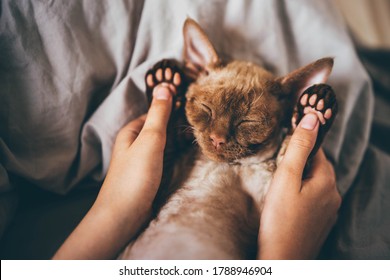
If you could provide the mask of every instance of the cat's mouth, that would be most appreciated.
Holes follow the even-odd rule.
[[[219,162],[224,162],[233,164],[239,163],[244,159],[255,155],[260,156],[264,159],[267,159],[273,156],[278,145],[278,141],[264,141],[264,143],[247,146],[243,146],[239,144],[234,142],[230,142],[218,148],[208,139],[202,135],[195,133],[195,137],[200,148],[203,154],[211,160]]]
[[[203,154],[204,154],[209,158],[215,161],[224,162],[232,162],[237,159],[237,157],[233,158],[234,157],[228,157],[221,151],[214,151],[207,149],[205,149],[201,147],[202,149]]]
[[[202,139],[197,138],[197,141],[201,149],[202,153],[210,159],[215,161],[222,162],[227,162],[231,163],[235,162],[240,159],[253,154],[254,152],[246,148],[234,143],[228,143],[222,146],[217,148],[209,141]]]

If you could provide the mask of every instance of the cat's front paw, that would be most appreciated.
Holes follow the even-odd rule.
[[[320,121],[320,125],[316,143],[314,147],[310,156],[311,157],[315,154],[322,143],[325,135],[329,130],[335,118],[337,113],[338,107],[335,94],[333,90],[329,85],[325,84],[317,84],[312,86],[305,90],[299,99],[297,106],[297,112],[293,121],[294,125],[298,125],[301,120],[305,114],[312,113],[316,114]]]
[[[174,109],[179,109],[183,104],[183,99],[185,88],[185,80],[184,75],[179,65],[179,63],[172,59],[165,59],[158,62],[149,70],[147,72],[145,76],[146,92],[149,104],[152,102],[153,91],[156,86],[160,85],[168,87],[174,95]]]

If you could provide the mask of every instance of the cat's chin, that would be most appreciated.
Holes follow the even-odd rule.
[[[209,159],[213,161],[220,162],[230,163],[231,164],[241,162],[239,161],[245,158],[249,156],[246,154],[239,154],[235,153],[234,156],[229,156],[229,154],[224,152],[212,151],[206,148],[202,148],[201,146],[201,150],[203,154],[204,155]]]
[[[235,162],[233,161],[237,159],[237,157],[233,158],[229,158],[225,153],[216,151],[211,149],[213,148],[205,147],[199,143],[199,148],[202,154],[210,160],[218,162],[224,162],[226,163]]]
[[[256,164],[267,161],[273,158],[275,153],[276,152],[272,151],[258,152],[258,153],[240,157],[230,158],[220,155],[213,153],[202,151],[203,155],[207,157],[210,160],[217,162],[222,162],[230,164],[237,164],[241,165]]]
[[[230,164],[252,164],[266,161],[274,157],[277,150],[277,145],[273,145],[266,147],[268,148],[252,153],[246,154],[244,153],[240,155],[235,154],[235,156],[229,157],[226,153],[214,151],[210,151],[209,149],[200,147],[202,154],[212,161],[229,163]]]
[[[206,150],[201,149],[202,153],[209,159],[218,162],[225,162],[227,163],[234,162],[234,159],[231,159],[227,158],[221,154],[213,153]]]

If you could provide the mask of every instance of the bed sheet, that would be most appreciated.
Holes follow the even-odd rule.
[[[90,1],[86,0],[54,1],[23,1],[5,0],[1,2],[0,37],[0,190],[4,198],[18,186],[12,184],[12,177],[20,177],[37,187],[63,195],[76,188],[82,188],[85,182],[95,182],[98,187],[105,176],[110,160],[112,144],[118,131],[124,124],[147,111],[143,77],[147,69],[163,57],[181,59],[183,41],[181,28],[187,16],[194,18],[203,27],[218,51],[223,55],[251,61],[263,65],[278,75],[283,75],[294,69],[326,56],[334,56],[335,64],[329,82],[336,91],[339,104],[339,114],[324,143],[324,148],[329,158],[334,162],[340,193],[345,196],[355,180],[367,148],[372,120],[374,100],[370,80],[360,61],[341,17],[330,1],[299,0],[295,1],[185,1],[181,0],[159,1]],[[8,203],[0,203],[1,231],[12,216],[14,203],[7,198]]]

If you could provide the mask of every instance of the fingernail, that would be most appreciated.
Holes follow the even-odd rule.
[[[153,96],[155,98],[158,100],[167,100],[171,97],[171,93],[168,88],[163,86],[159,86],[154,89]]]
[[[310,113],[308,114],[306,114],[302,119],[300,123],[300,127],[301,127],[307,130],[313,130],[316,126],[319,120],[318,119],[317,115]]]

